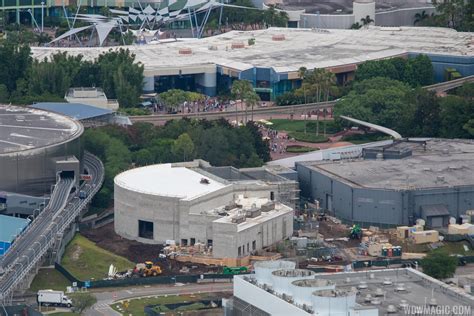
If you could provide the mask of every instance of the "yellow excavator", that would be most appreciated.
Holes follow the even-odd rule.
[[[147,261],[144,263],[137,263],[133,271],[134,275],[139,275],[143,277],[157,276],[161,274],[162,273],[161,268],[157,265],[156,265],[151,261]]]

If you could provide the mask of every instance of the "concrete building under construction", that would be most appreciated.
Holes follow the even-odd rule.
[[[196,160],[192,162],[156,165],[133,169],[119,174],[115,179],[115,230],[121,236],[147,243],[175,243],[181,246],[201,245],[208,250],[212,249],[212,258],[236,258],[248,256],[289,237],[293,235],[293,211],[299,194],[297,181],[288,179],[296,175],[288,170],[264,168],[238,169],[228,167],[216,168],[201,160]]]

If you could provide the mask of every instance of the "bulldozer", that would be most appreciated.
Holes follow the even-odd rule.
[[[161,268],[157,265],[156,265],[151,261],[147,261],[144,263],[137,263],[133,271],[133,274],[138,275],[144,277],[157,276],[161,274],[162,273]]]
[[[351,227],[349,237],[351,239],[361,239],[362,237],[362,230],[360,226],[356,224],[355,224]]]

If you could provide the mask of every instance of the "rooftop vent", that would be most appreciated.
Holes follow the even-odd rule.
[[[240,49],[245,48],[245,44],[242,42],[233,42],[231,45],[231,49]]]
[[[275,209],[275,203],[273,202],[268,202],[264,204],[261,207],[261,211],[263,212],[267,212]]]
[[[180,48],[179,50],[179,54],[182,55],[191,55],[192,53],[192,49],[190,48]]]
[[[393,305],[388,305],[387,309],[387,313],[396,313],[397,311],[396,307]]]
[[[374,298],[371,302],[372,305],[381,305],[381,303],[382,303],[380,299],[376,298]]]
[[[386,286],[391,285],[392,285],[392,282],[390,278],[385,278],[382,284]]]
[[[235,202],[231,202],[231,203],[225,206],[224,209],[224,210],[229,211],[236,208],[237,206]]]
[[[376,297],[383,296],[384,296],[384,292],[381,288],[377,288],[374,294]]]
[[[255,207],[250,208],[252,209],[246,210],[246,217],[249,218],[253,218],[257,217],[261,215],[261,210]]]
[[[367,294],[364,299],[364,302],[369,303],[372,301],[372,296],[371,294]]]
[[[431,298],[429,302],[429,305],[432,306],[437,306],[438,304],[436,298]]]
[[[210,184],[210,183],[209,179],[205,178],[201,178],[200,183],[202,184],[206,184],[206,185]]]
[[[445,181],[445,177],[443,176],[437,176],[436,179],[437,182],[444,182]]]
[[[403,309],[408,307],[409,305],[407,302],[407,300],[401,300],[399,305],[400,309]]]
[[[395,291],[401,292],[406,291],[406,288],[404,284],[402,283],[401,283],[397,285],[395,289]]]
[[[362,280],[358,286],[358,289],[367,289],[368,287],[367,282],[363,281]]]
[[[284,34],[276,34],[272,36],[272,40],[275,41],[284,41],[286,39]]]
[[[242,215],[237,215],[233,217],[231,221],[232,221],[232,223],[238,224],[242,223],[246,221],[246,217],[243,213]]]
[[[217,51],[218,49],[219,48],[215,45],[211,45],[207,48],[212,51]]]

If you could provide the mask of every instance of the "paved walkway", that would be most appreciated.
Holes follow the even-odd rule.
[[[151,296],[172,295],[181,295],[201,293],[228,292],[233,290],[233,283],[208,283],[194,284],[185,284],[181,286],[177,285],[166,285],[150,286],[132,287],[113,289],[108,289],[105,291],[102,289],[92,290],[97,299],[97,303],[83,313],[83,315],[90,316],[117,316],[121,314],[113,310],[110,306],[113,302],[126,299]]]

